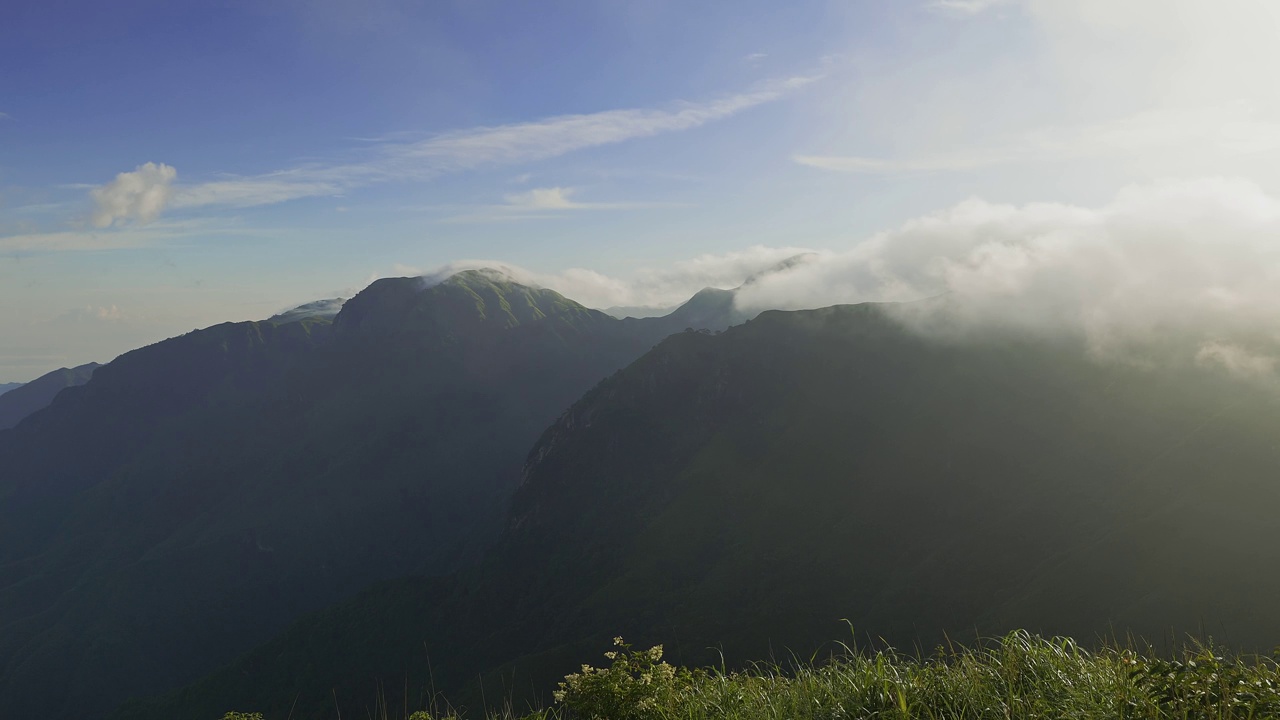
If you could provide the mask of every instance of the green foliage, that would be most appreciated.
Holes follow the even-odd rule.
[[[458,720],[457,716],[451,713],[438,716],[426,711],[417,711],[408,716],[407,720]]]
[[[1038,720],[1044,718],[1160,720],[1172,719],[1239,720],[1276,716],[1280,711],[1280,667],[1262,658],[1223,657],[1208,646],[1195,645],[1180,660],[1160,659],[1126,648],[1109,647],[1091,653],[1067,638],[1045,638],[1017,631],[995,642],[973,648],[941,648],[930,658],[907,657],[892,650],[842,653],[823,663],[802,663],[790,668],[759,664],[744,672],[677,669],[660,661],[661,648],[636,653],[618,640],[621,650],[607,654],[614,664],[606,669],[584,667],[582,672],[569,675],[556,696],[571,717],[598,720],[646,720],[664,718],[762,720],[769,718],[807,718],[827,720],[863,718],[946,720]]]
[[[1129,673],[1132,682],[1154,703],[1174,717],[1280,717],[1280,674],[1274,661],[1260,660],[1251,664],[1235,659],[1227,660],[1211,644],[1196,646],[1181,659],[1131,658]]]
[[[473,716],[496,720],[848,720],[1112,720],[1251,720],[1280,717],[1280,665],[1268,658],[1229,655],[1210,644],[1191,643],[1176,659],[1116,645],[1090,651],[1068,638],[1046,638],[1020,631],[972,647],[940,646],[931,657],[908,656],[890,649],[863,651],[841,645],[842,651],[821,661],[814,659],[787,665],[757,663],[742,671],[677,668],[663,661],[662,645],[639,651],[616,637],[607,667],[582,666],[581,671],[567,675],[555,693],[556,706],[518,715],[509,709]],[[420,711],[407,716],[406,720],[460,720],[457,714]],[[262,720],[261,714],[228,713],[222,720]],[[380,720],[392,718],[383,710]]]
[[[619,636],[613,641],[617,649],[604,653],[611,663],[606,669],[583,664],[580,672],[567,675],[553,696],[576,716],[593,720],[644,720],[669,716],[677,710],[682,688],[688,685],[693,675],[687,672],[678,673],[673,666],[662,661],[663,649],[660,644],[644,651],[635,650]]]

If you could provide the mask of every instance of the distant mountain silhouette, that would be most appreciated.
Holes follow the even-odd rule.
[[[0,395],[0,430],[12,428],[29,415],[48,406],[62,389],[78,386],[88,382],[95,369],[100,366],[96,363],[91,363],[72,368],[62,368],[46,374],[28,383],[14,385]]]

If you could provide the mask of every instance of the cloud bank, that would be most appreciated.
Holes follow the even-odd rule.
[[[1126,187],[1109,203],[1097,209],[1049,202],[1015,206],[972,199],[882,233],[848,251],[829,253],[754,283],[738,297],[743,309],[800,308],[864,301],[908,301],[946,294],[952,313],[947,319],[962,331],[982,327],[1005,327],[1040,333],[1068,331],[1082,335],[1097,355],[1118,354],[1171,333],[1199,337],[1204,343],[1227,337],[1271,335],[1280,306],[1280,201],[1245,180],[1210,178]]]
[[[1246,179],[1204,178],[1129,186],[1099,208],[1056,203],[1002,204],[974,198],[878,234],[847,249],[809,253],[781,266],[782,261],[806,252],[804,248],[758,246],[734,253],[701,256],[663,268],[642,269],[627,279],[580,268],[554,273],[536,273],[500,263],[502,270],[517,280],[551,288],[593,307],[674,305],[706,286],[733,288],[752,278],[738,293],[737,304],[748,315],[768,309],[801,309],[871,301],[905,302],[943,296],[943,302],[903,306],[903,317],[927,332],[960,335],[994,329],[1081,338],[1095,357],[1133,360],[1175,337],[1187,353],[1183,359],[1243,376],[1270,373],[1275,366],[1272,349],[1280,338],[1280,201]],[[472,261],[443,267],[432,275],[438,280],[462,269],[496,265],[490,262]],[[942,317],[922,310],[945,307]]]

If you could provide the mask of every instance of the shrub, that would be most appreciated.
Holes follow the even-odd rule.
[[[668,714],[675,709],[682,688],[689,679],[688,672],[677,672],[675,667],[662,661],[663,649],[660,644],[644,651],[635,650],[620,637],[613,639],[616,649],[604,654],[612,662],[606,669],[583,665],[580,673],[568,674],[553,695],[573,716],[593,720],[648,720]]]

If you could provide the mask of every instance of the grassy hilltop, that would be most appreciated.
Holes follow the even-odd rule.
[[[484,717],[506,720],[590,719],[594,720],[735,719],[743,720],[868,718],[938,720],[1038,720],[1046,718],[1129,718],[1135,720],[1202,718],[1209,720],[1266,718],[1280,716],[1280,665],[1262,657],[1225,657],[1210,644],[1192,643],[1177,658],[1161,658],[1150,653],[1112,645],[1090,652],[1068,638],[1045,638],[1020,631],[972,648],[942,646],[926,659],[891,650],[865,651],[841,643],[828,658],[757,663],[742,671],[675,667],[664,661],[662,646],[637,651],[617,637],[604,667],[584,666],[560,683],[553,707],[518,711],[509,706],[470,712],[437,704],[427,710],[415,709],[408,700],[373,694],[365,715],[376,720],[425,720]],[[231,712],[222,720],[276,720],[257,713]]]

